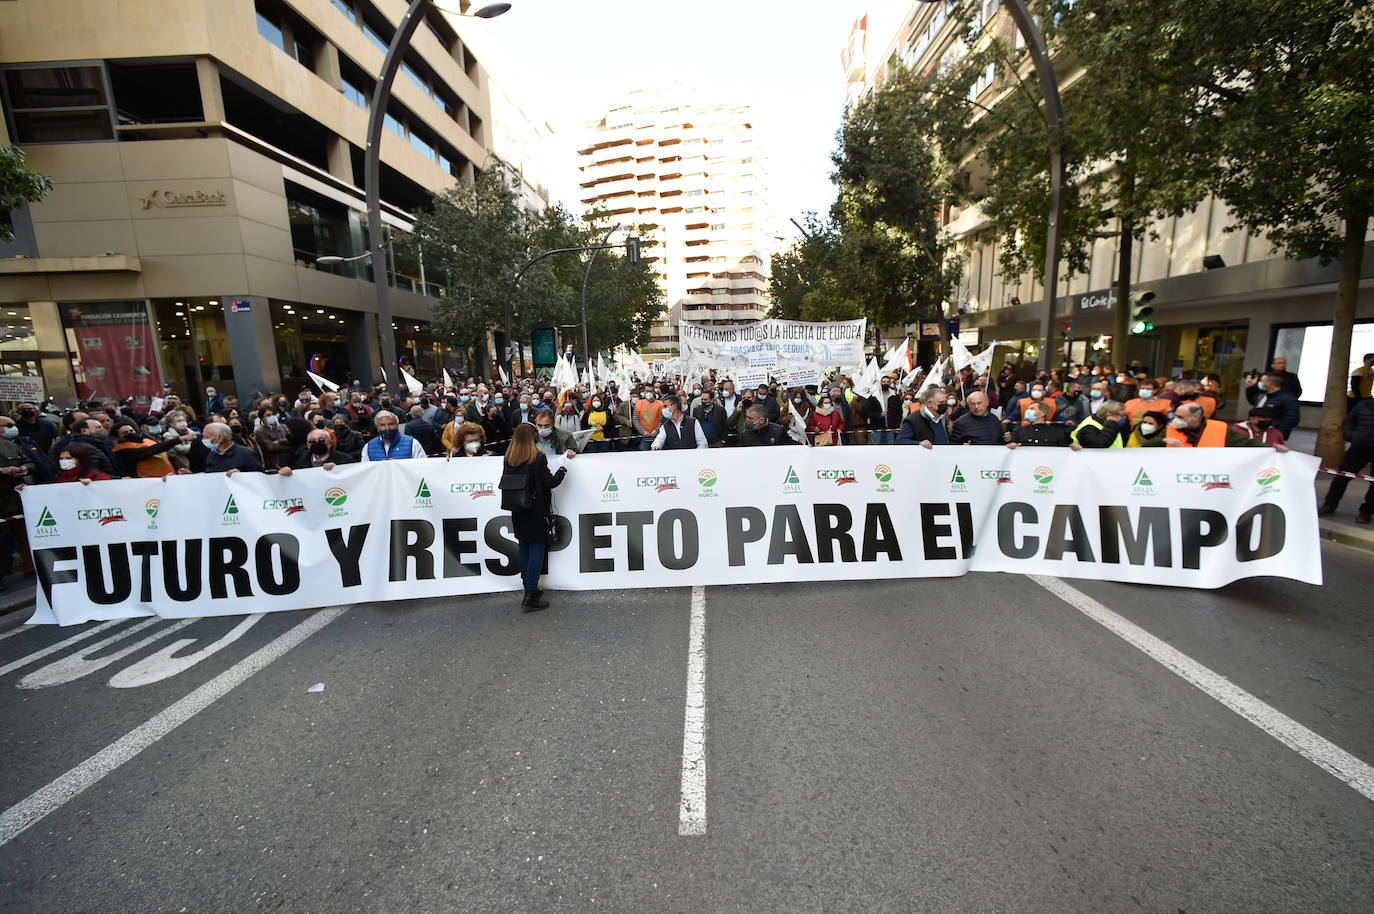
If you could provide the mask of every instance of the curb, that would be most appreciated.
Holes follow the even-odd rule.
[[[1341,524],[1324,520],[1319,520],[1320,535],[1322,539],[1370,552],[1374,552],[1374,529],[1365,529],[1353,528],[1347,524]]]

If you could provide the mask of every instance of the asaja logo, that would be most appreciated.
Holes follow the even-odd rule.
[[[1277,484],[1281,477],[1280,471],[1275,467],[1270,467],[1263,470],[1258,473],[1256,479],[1261,488],[1260,494],[1270,494],[1279,491]]]
[[[844,469],[828,469],[824,470],[817,470],[816,475],[817,479],[825,481],[833,480],[837,486],[854,483],[857,483],[857,478],[854,470]]]
[[[35,526],[34,536],[38,537],[51,536],[58,536],[56,520],[46,506],[41,511],[40,517]]]
[[[601,491],[601,500],[604,502],[620,500],[619,487],[613,474],[609,473]]]
[[[222,511],[221,521],[221,525],[238,525],[241,521],[239,514],[239,509],[236,503],[234,496],[230,494]]]
[[[414,499],[414,506],[419,507],[432,507],[433,503],[431,491],[428,486],[426,481],[423,477],[419,483]]]
[[[783,483],[783,491],[790,493],[801,492],[801,486],[799,477],[795,470],[794,466],[789,465]]]
[[[954,467],[949,483],[949,488],[950,492],[967,492],[968,488],[965,477],[957,463]]]
[[[636,486],[640,488],[653,488],[659,493],[672,490],[677,490],[679,487],[676,476],[644,476],[636,478]]]
[[[1200,485],[1205,492],[1217,489],[1228,489],[1232,488],[1229,474],[1195,473],[1181,473],[1176,475],[1176,481],[1183,484],[1192,485]]]
[[[303,499],[299,498],[290,498],[286,499],[265,499],[262,505],[263,510],[270,511],[284,511],[287,516],[303,512],[306,510]]]
[[[450,485],[450,492],[453,494],[466,494],[472,499],[476,499],[480,497],[495,495],[495,486],[491,483],[456,483]]]
[[[1053,492],[1052,484],[1054,477],[1054,473],[1051,467],[1045,466],[1040,466],[1035,468],[1032,474],[1034,480],[1037,484],[1033,491],[1039,494],[1049,494]]]
[[[716,485],[718,480],[718,475],[713,469],[707,468],[702,468],[698,473],[697,477],[701,490],[698,494],[699,497],[718,497],[718,493],[713,490]]]
[[[114,507],[110,508],[82,509],[77,511],[77,520],[95,520],[102,526],[117,522],[122,522],[126,520],[121,508]]]
[[[878,483],[877,491],[880,493],[890,493],[896,491],[890,484],[893,478],[893,471],[888,465],[880,464],[874,468],[874,475]]]
[[[1140,467],[1131,485],[1131,492],[1135,495],[1155,495],[1154,483],[1143,467]]]
[[[339,487],[330,487],[324,494],[324,500],[331,509],[327,517],[332,518],[346,516],[348,513],[345,507],[348,497],[346,491]]]

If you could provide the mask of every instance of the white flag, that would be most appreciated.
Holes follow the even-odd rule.
[[[995,348],[999,343],[995,339],[989,343],[985,349],[972,359],[971,363],[975,376],[982,375],[990,370]]]
[[[909,337],[885,354],[881,371],[884,374],[898,370],[906,370],[908,366]]]
[[[340,389],[339,385],[307,369],[307,374],[311,380],[322,392],[326,390],[332,391],[336,391]]]
[[[941,359],[935,363],[932,367],[920,389],[916,392],[918,397],[927,389],[934,386],[939,386],[942,382],[942,378],[948,359]]]
[[[950,341],[952,356],[952,364],[956,371],[960,371],[969,366],[972,360],[972,356],[970,352],[967,348],[957,337],[951,336]]]
[[[419,381],[403,368],[400,368],[399,371],[410,393],[417,394],[423,391],[423,386]]]
[[[446,368],[443,368],[443,382],[446,390],[451,391],[454,389],[454,384]]]

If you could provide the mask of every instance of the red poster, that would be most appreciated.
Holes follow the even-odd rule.
[[[73,366],[80,398],[86,400],[107,397],[122,400],[131,397],[145,403],[162,393],[162,382],[157,359],[157,338],[143,301],[61,305],[63,318],[73,350]]]

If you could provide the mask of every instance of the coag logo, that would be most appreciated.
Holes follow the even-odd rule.
[[[718,475],[713,469],[707,468],[702,468],[698,473],[697,477],[701,490],[698,494],[699,497],[717,497],[718,493],[713,490],[718,481]]]
[[[1263,470],[1258,473],[1256,479],[1261,488],[1261,494],[1270,494],[1279,491],[1277,484],[1281,477],[1280,471],[1275,467],[1270,467]]]
[[[331,510],[327,516],[331,518],[346,516],[348,513],[345,507],[348,497],[345,489],[338,487],[330,487],[324,494],[324,500]]]
[[[112,508],[78,509],[77,514],[77,520],[96,520],[102,527],[115,522],[122,522],[126,520],[121,508],[114,507]]]
[[[671,490],[675,490],[679,488],[676,476],[645,476],[636,478],[636,486],[640,488],[653,488],[659,493]]]
[[[1205,491],[1209,491],[1217,489],[1228,489],[1232,488],[1229,474],[1193,473],[1181,473],[1176,475],[1176,481],[1183,484],[1198,485]]]
[[[450,485],[450,492],[453,494],[467,494],[473,499],[486,496],[491,496],[495,494],[495,486],[491,483],[456,483]]]
[[[284,511],[287,516],[303,512],[306,510],[303,499],[299,498],[290,498],[286,499],[265,499],[262,505],[263,510],[270,511]]]
[[[783,483],[783,491],[791,493],[801,491],[801,486],[799,477],[795,470],[794,466],[789,465]]]
[[[816,475],[817,479],[825,481],[833,480],[837,486],[857,482],[857,478],[853,470],[826,469],[816,471]]]
[[[992,480],[999,485],[1012,482],[1012,475],[1010,471],[1001,469],[989,470],[980,470],[980,478],[986,480]]]
[[[880,464],[874,468],[874,475],[878,483],[877,491],[880,493],[890,493],[896,491],[890,484],[893,478],[893,471],[888,465]]]
[[[414,499],[414,506],[419,507],[432,507],[433,503],[431,491],[428,486],[426,481],[423,477],[419,483]]]

